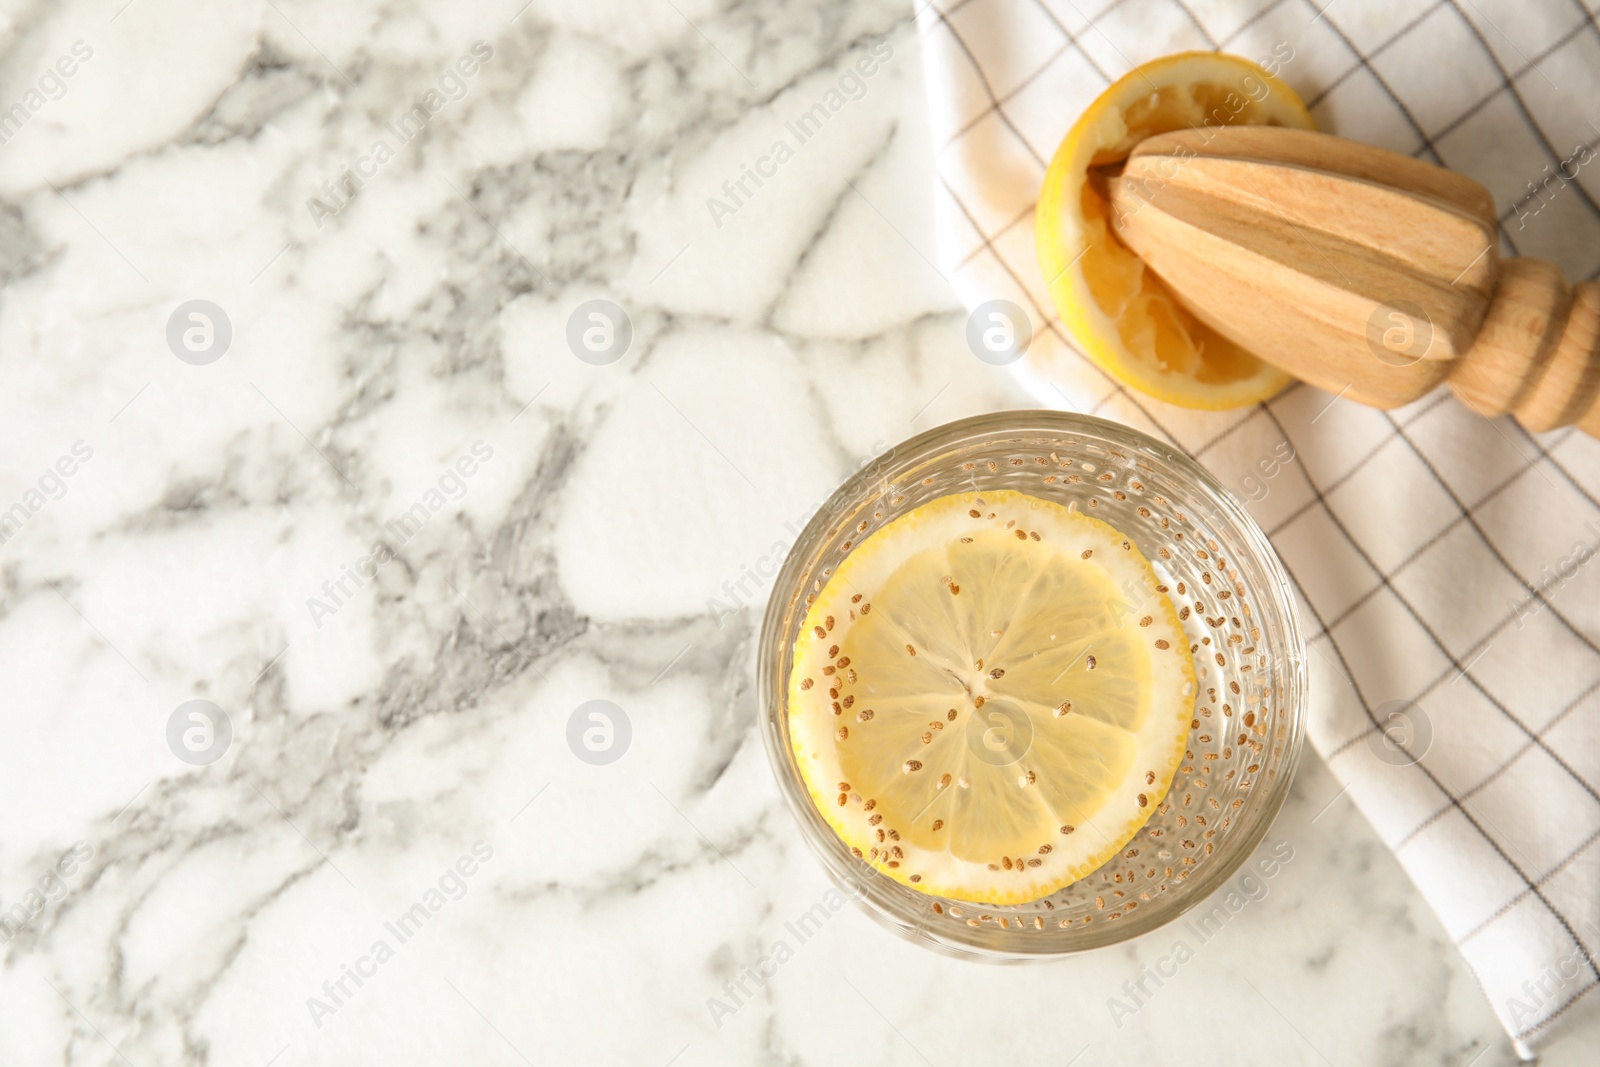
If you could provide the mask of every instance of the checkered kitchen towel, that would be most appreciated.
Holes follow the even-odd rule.
[[[1508,419],[1479,419],[1441,390],[1402,410],[1378,412],[1300,384],[1259,407],[1221,414],[1177,410],[1121,388],[1074,352],[1049,299],[1033,250],[1033,204],[1050,155],[1080,111],[1130,67],[1175,50],[1218,49],[1274,63],[1327,130],[1452,168],[1488,186],[1502,210],[1503,254],[1547,257],[1576,279],[1600,275],[1600,161],[1584,169],[1600,147],[1600,24],[1589,0],[1025,0],[917,0],[936,151],[940,255],[968,306],[1003,297],[1030,311],[1036,335],[1020,373],[1041,402],[1115,417],[1186,448],[1247,500],[1293,574],[1312,648],[1312,741],[1442,919],[1522,1053],[1527,1055],[1558,1021],[1599,1005],[1600,896],[1600,561],[1600,443],[1570,429],[1533,437]]]

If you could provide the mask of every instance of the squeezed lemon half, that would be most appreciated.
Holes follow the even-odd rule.
[[[1159,58],[1137,67],[1109,87],[1086,109],[1062,140],[1045,176],[1036,210],[1036,252],[1057,311],[1087,356],[1108,375],[1164,401],[1192,408],[1223,409],[1271,398],[1291,377],[1214,332],[1183,309],[1142,261],[1113,236],[1104,182],[1095,175],[1113,172],[1144,138],[1178,129],[1227,125],[1273,125],[1314,130],[1314,120],[1296,92],[1249,60],[1221,53],[1188,52]]]
[[[1164,584],[1133,542],[1110,525],[1061,505],[1011,490],[939,497],[889,522],[846,556],[807,612],[788,684],[788,725],[796,763],[816,808],[855,855],[888,876],[922,892],[968,901],[1010,905],[1036,900],[1100,867],[1131,839],[1163,800],[1186,747],[1196,682],[1190,648]]]

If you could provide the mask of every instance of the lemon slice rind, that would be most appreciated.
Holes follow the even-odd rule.
[[[850,552],[815,598],[796,642],[788,690],[788,725],[794,759],[816,809],[853,854],[890,878],[923,892],[968,901],[1011,905],[1036,900],[1094,871],[1125,847],[1162,802],[1184,753],[1193,708],[1194,668],[1181,622],[1160,579],[1136,545],[1108,524],[1075,510],[1012,490],[944,496],[890,522]]]

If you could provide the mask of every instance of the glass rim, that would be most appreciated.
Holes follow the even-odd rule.
[[[1043,409],[1013,409],[973,416],[937,426],[897,443],[856,471],[831,493],[799,533],[775,579],[759,634],[757,682],[763,741],[775,778],[806,842],[835,883],[879,922],[923,945],[954,955],[998,961],[1046,960],[1126,941],[1168,925],[1211,897],[1236,874],[1266,835],[1288,796],[1304,745],[1309,688],[1307,654],[1288,574],[1259,524],[1217,477],[1183,451],[1125,425],[1094,416]],[[821,555],[844,522],[853,521],[861,507],[886,494],[891,483],[919,465],[966,445],[1029,432],[1093,439],[1151,457],[1200,489],[1248,548],[1266,581],[1257,610],[1271,610],[1284,636],[1284,695],[1278,703],[1288,725],[1275,776],[1261,786],[1264,796],[1249,822],[1224,839],[1214,860],[1199,870],[1181,902],[1165,907],[1148,907],[1114,922],[1084,927],[1075,944],[1000,949],[905,920],[872,900],[876,880],[892,881],[854,857],[817,810],[792,761],[786,732],[787,680],[794,648],[787,623],[802,606],[805,582],[812,581]]]

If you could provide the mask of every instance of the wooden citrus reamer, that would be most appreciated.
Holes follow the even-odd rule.
[[[1114,230],[1192,314],[1220,334],[1305,381],[1376,407],[1393,408],[1417,399],[1443,381],[1473,410],[1488,416],[1510,413],[1527,429],[1538,432],[1576,423],[1590,435],[1600,436],[1600,282],[1569,283],[1555,265],[1533,258],[1500,259],[1493,199],[1484,187],[1460,175],[1411,158],[1333,136],[1281,127],[1190,128],[1141,141],[1121,168],[1104,174]]]

